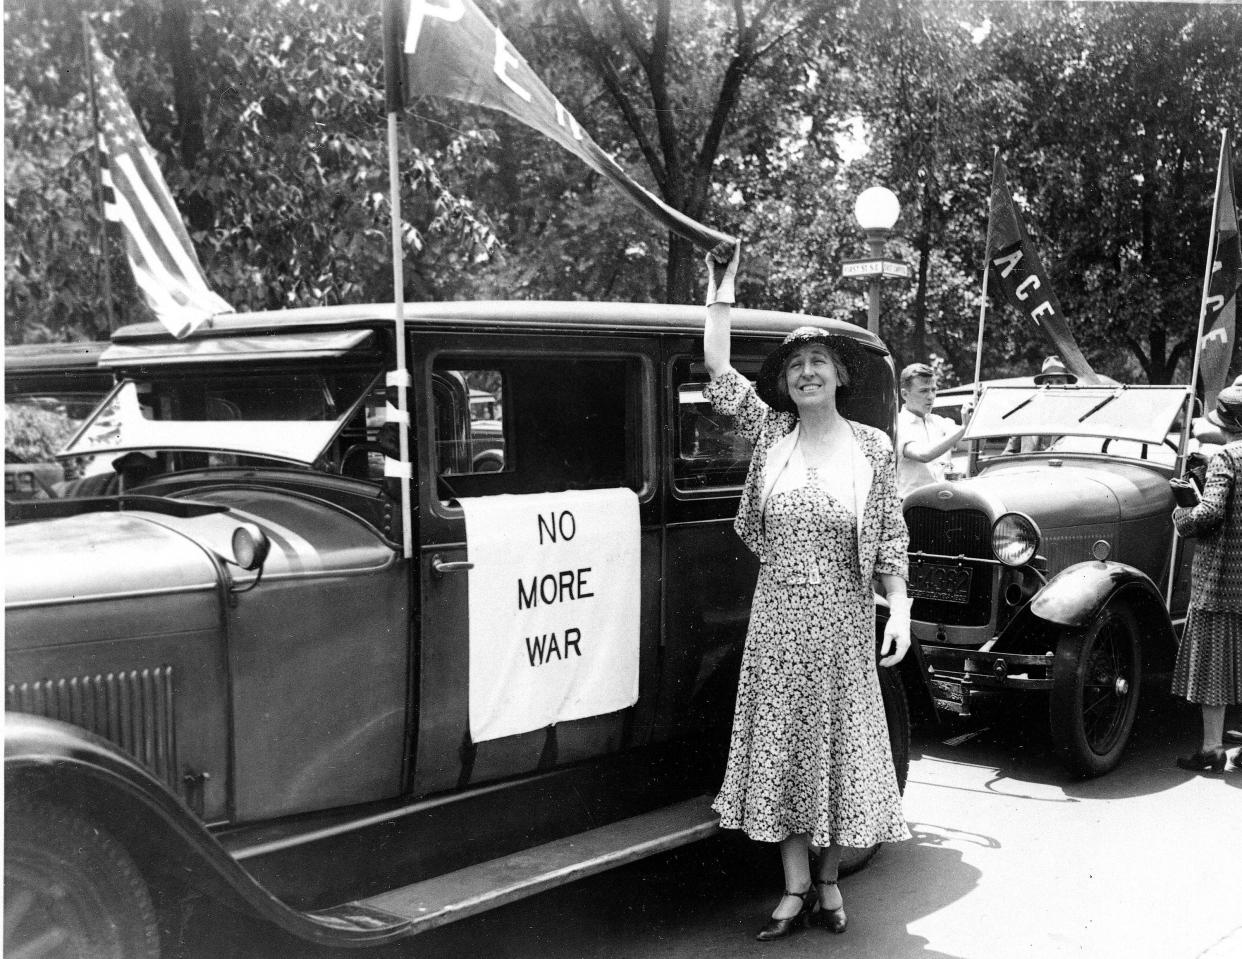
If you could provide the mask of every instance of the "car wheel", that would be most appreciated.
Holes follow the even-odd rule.
[[[889,734],[890,744],[898,786],[903,793],[907,781],[909,765],[910,727],[908,705],[904,687],[896,670],[890,667],[879,667],[878,671]],[[863,848],[847,848],[843,851],[838,875],[848,875],[862,869],[879,851],[881,843]]]
[[[1050,703],[1051,738],[1057,753],[1071,772],[1082,777],[1098,776],[1112,770],[1118,763],[1131,732],[1137,710],[1141,676],[1141,660],[1137,624],[1132,610],[1121,603],[1107,606],[1086,631],[1063,634],[1056,647]]]
[[[81,814],[52,804],[28,805],[19,803],[5,806],[4,952],[9,959],[42,959],[48,957],[75,959],[157,959],[161,950],[156,916],[149,890],[130,856],[115,839]]]
[[[487,451],[476,456],[472,462],[472,466],[471,471],[476,473],[489,472],[498,472],[504,469],[503,455],[497,452],[491,451]]]

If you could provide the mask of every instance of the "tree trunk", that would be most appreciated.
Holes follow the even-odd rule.
[[[175,108],[177,117],[176,134],[180,145],[182,165],[187,169],[192,168],[204,146],[202,103],[198,93],[196,70],[191,43],[189,0],[163,0],[163,28],[172,72]]]
[[[666,302],[673,304],[688,304],[693,302],[696,256],[696,252],[692,243],[676,234],[669,233],[669,248],[666,272]]]

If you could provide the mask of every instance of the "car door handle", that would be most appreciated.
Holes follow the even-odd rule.
[[[473,569],[474,565],[471,561],[444,561],[438,553],[432,557],[431,564],[434,572],[438,575],[442,575],[450,573],[467,571]]]

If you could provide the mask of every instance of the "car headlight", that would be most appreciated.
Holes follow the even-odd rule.
[[[1000,562],[1009,566],[1022,566],[1035,557],[1040,543],[1040,532],[1034,521],[1024,514],[1014,512],[1002,515],[993,525],[992,534],[992,548],[995,556]]]

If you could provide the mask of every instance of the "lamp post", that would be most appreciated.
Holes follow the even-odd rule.
[[[881,186],[875,186],[865,190],[857,197],[854,210],[856,219],[866,238],[871,259],[884,263],[884,250],[885,244],[900,213],[900,203],[893,191]],[[909,268],[904,264],[896,264],[904,268],[904,272],[885,269],[883,265],[878,272],[872,273],[868,286],[868,331],[878,335],[880,306],[880,283],[883,276],[888,275],[909,276]]]

